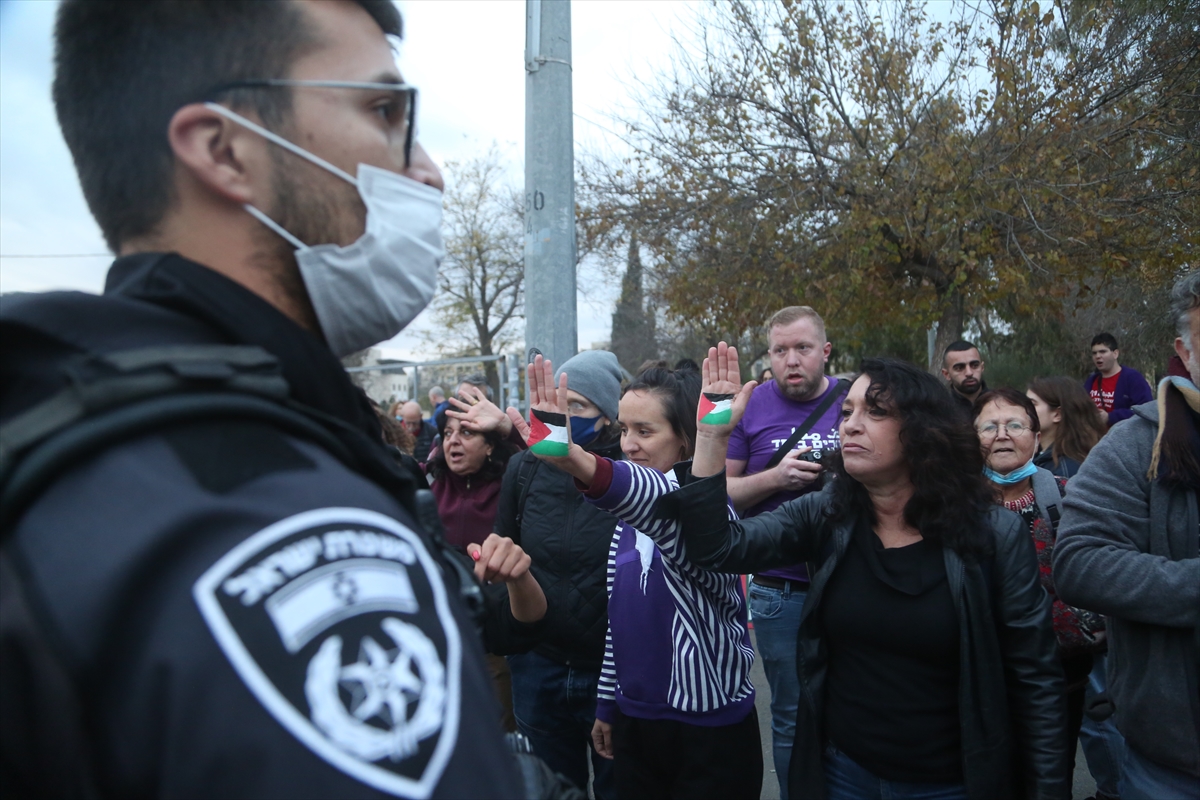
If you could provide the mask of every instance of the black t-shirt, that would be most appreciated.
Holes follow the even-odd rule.
[[[955,783],[963,781],[958,704],[959,664],[959,625],[946,576],[941,546],[928,540],[900,548],[886,549],[865,522],[856,529],[850,548],[829,581],[820,614],[829,654],[824,726],[829,739],[856,762],[880,778],[893,781]]]

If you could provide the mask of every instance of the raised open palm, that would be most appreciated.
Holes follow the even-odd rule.
[[[538,354],[527,370],[529,381],[530,417],[527,425],[523,425],[518,428],[533,454],[553,463],[568,456],[571,444],[567,394],[568,377],[566,373],[560,374],[557,386],[555,385],[552,362]]]
[[[757,385],[756,380],[741,384],[737,349],[721,341],[716,347],[710,348],[702,366],[702,391],[697,414],[698,425],[701,429],[727,436],[743,415],[752,392]]]

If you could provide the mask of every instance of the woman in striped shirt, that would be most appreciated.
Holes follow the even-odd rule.
[[[531,423],[529,449],[575,477],[586,498],[619,519],[608,556],[609,625],[593,737],[597,753],[614,760],[614,776],[619,797],[758,798],[762,786],[762,755],[750,668],[754,661],[739,575],[706,572],[688,562],[678,535],[678,523],[655,518],[656,500],[678,487],[674,466],[689,459],[694,449],[701,376],[694,370],[647,369],[637,376],[620,400],[619,418],[626,461],[610,461],[570,444],[566,410],[567,374],[554,386],[552,365],[538,356],[530,370]]]

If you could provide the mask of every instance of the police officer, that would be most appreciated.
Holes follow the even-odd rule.
[[[72,293],[6,298],[3,311],[1,420],[13,430],[30,430],[29,411],[76,380],[87,364],[129,367],[131,351],[148,360],[205,346],[257,346],[279,366],[291,406],[323,421],[329,443],[256,418],[185,421],[138,433],[62,470],[5,531],[0,679],[3,792],[25,795],[308,797],[503,797],[524,792],[502,733],[483,653],[448,561],[414,521],[414,482],[390,460],[369,403],[348,381],[338,358],[395,335],[424,307],[433,291],[438,260],[441,176],[413,137],[415,91],[401,82],[387,37],[401,34],[400,16],[388,1],[103,3],[64,0],[57,19],[54,102],[88,202],[116,259],[101,297]]]

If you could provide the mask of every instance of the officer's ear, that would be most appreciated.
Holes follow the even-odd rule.
[[[259,136],[200,103],[193,103],[180,108],[172,117],[168,126],[168,139],[176,161],[176,190],[180,196],[192,191],[199,191],[238,205],[261,204],[267,192],[270,170],[268,144]]]

